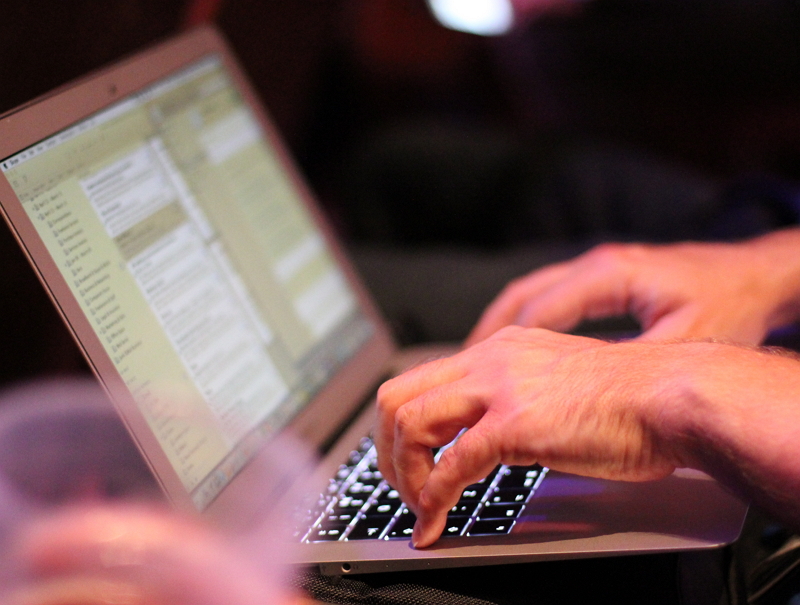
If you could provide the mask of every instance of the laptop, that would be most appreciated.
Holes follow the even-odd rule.
[[[468,487],[452,513],[443,537],[429,549],[415,550],[408,541],[414,517],[379,474],[369,436],[375,412],[371,399],[381,381],[404,364],[413,363],[415,354],[398,350],[388,329],[290,158],[223,38],[210,26],[190,32],[106,68],[0,117],[0,203],[5,218],[169,500],[179,509],[197,511],[221,522],[249,522],[235,504],[253,487],[253,459],[260,450],[289,432],[325,455],[317,471],[331,482],[300,514],[290,555],[297,564],[315,566],[328,575],[719,548],[737,539],[747,507],[704,474],[683,469],[658,482],[633,484],[582,478],[537,467],[500,467],[480,484]]]

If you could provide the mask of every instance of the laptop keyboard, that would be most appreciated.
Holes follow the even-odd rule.
[[[348,463],[341,466],[325,492],[311,508],[295,534],[304,542],[376,539],[410,539],[416,517],[401,501],[398,494],[382,477],[377,467],[377,453],[371,438],[364,438],[356,451],[351,453]],[[525,505],[544,478],[548,469],[537,465],[526,467],[499,465],[482,481],[467,487],[458,502],[449,513],[443,537],[494,535],[506,534],[511,531]]]

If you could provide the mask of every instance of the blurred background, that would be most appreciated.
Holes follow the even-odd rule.
[[[508,278],[608,239],[656,241],[743,237],[797,222],[800,190],[800,2],[788,0],[550,0],[541,13],[527,0],[528,13],[504,36],[482,36],[451,30],[438,23],[424,0],[37,0],[4,5],[0,29],[0,113],[78,76],[204,20],[214,20],[233,45],[300,166],[403,343],[462,338],[483,307]],[[0,305],[0,385],[37,375],[85,371],[79,354],[5,226],[0,231],[0,252],[4,269]]]

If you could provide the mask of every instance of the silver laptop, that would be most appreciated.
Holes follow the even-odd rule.
[[[537,467],[500,467],[482,482],[467,489],[451,514],[444,536],[431,548],[415,551],[408,541],[414,518],[379,474],[369,436],[373,411],[370,398],[382,378],[414,358],[401,354],[321,213],[293,167],[275,131],[222,38],[209,27],[179,37],[90,76],[0,117],[0,201],[2,212],[169,499],[180,509],[196,510],[225,522],[249,522],[235,506],[239,495],[253,489],[251,461],[258,451],[288,431],[326,454],[319,471],[332,479],[327,489],[304,510],[295,530],[297,564],[318,565],[325,574],[339,574],[714,548],[737,539],[747,507],[702,473],[682,470],[659,482],[632,484],[580,478]]]

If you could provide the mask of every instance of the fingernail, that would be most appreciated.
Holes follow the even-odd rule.
[[[419,544],[422,540],[422,536],[423,532],[420,525],[419,521],[417,521],[414,526],[411,539],[412,546],[415,548],[419,548]]]

